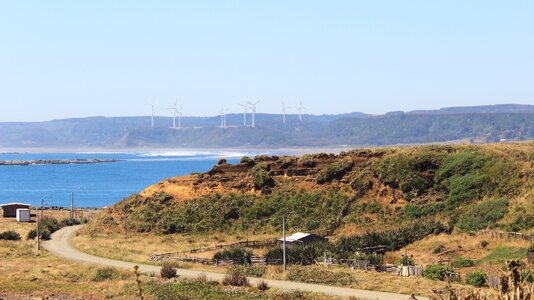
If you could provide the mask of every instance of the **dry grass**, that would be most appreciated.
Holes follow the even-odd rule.
[[[493,238],[489,235],[474,236],[466,233],[454,232],[452,235],[442,234],[435,236],[429,236],[406,247],[398,251],[388,254],[386,261],[394,261],[404,254],[413,255],[416,263],[422,265],[435,264],[441,256],[444,259],[453,259],[461,256],[470,258],[476,260],[486,257],[496,249],[503,247],[509,247],[526,248],[531,244],[527,241],[516,239],[501,239]],[[475,269],[481,269],[488,272],[495,273],[503,266],[486,263],[469,268],[465,268],[459,272],[466,273]],[[433,253],[438,246],[442,246],[443,250],[439,253]],[[488,245],[484,248],[480,245],[483,240],[487,241]]]
[[[11,230],[17,231],[23,239],[19,241],[0,241],[0,288],[0,298],[5,297],[9,299],[25,299],[33,297],[45,297],[53,295],[66,298],[103,299],[111,297],[118,299],[130,299],[132,294],[130,286],[132,281],[128,271],[121,271],[121,278],[96,283],[92,281],[96,267],[85,265],[79,265],[62,260],[51,255],[45,251],[41,251],[41,256],[35,256],[35,241],[26,240],[27,233],[35,227],[35,223],[17,223],[14,218],[0,218],[0,231]],[[53,217],[63,218],[65,212],[48,212],[44,214]]]
[[[238,241],[249,240],[274,240],[276,236],[266,234],[252,235],[238,235],[234,236],[221,233],[206,234],[200,235],[159,235],[151,233],[132,233],[127,236],[123,234],[110,233],[90,234],[83,230],[74,240],[74,245],[83,251],[94,255],[116,259],[120,259],[135,262],[145,263],[149,262],[149,257],[154,254],[184,251],[201,247],[209,247],[219,244],[230,244]],[[212,258],[216,251],[193,254],[189,256]],[[260,250],[257,254],[261,254]]]

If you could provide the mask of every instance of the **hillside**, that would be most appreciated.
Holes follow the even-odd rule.
[[[496,142],[502,139],[521,141],[534,139],[534,106],[530,105],[509,105],[443,108],[439,110],[403,112],[394,112],[376,116],[356,112],[347,114],[331,115],[304,115],[302,120],[298,120],[297,115],[287,115],[287,124],[282,124],[282,116],[277,114],[256,114],[256,127],[243,126],[243,114],[227,114],[228,128],[220,128],[221,116],[207,117],[183,117],[181,121],[182,129],[172,129],[172,117],[155,117],[155,128],[150,127],[150,117],[96,117],[58,120],[43,122],[20,122],[0,123],[0,147],[9,148],[59,147],[64,148],[98,148],[185,147],[303,147],[351,145],[381,145],[412,144],[457,141],[476,143]]]
[[[286,215],[288,226],[292,231],[315,231],[338,239],[372,230],[398,229],[403,226],[421,226],[422,232],[457,229],[464,231],[474,231],[488,227],[517,231],[531,231],[534,226],[534,194],[532,194],[534,170],[534,143],[522,143],[460,146],[431,146],[353,150],[336,155],[323,153],[298,157],[257,156],[253,159],[244,157],[239,164],[227,164],[223,159],[207,173],[170,178],[152,186],[104,211],[91,222],[90,230],[124,230],[124,225],[131,231],[171,234],[177,233],[226,232],[252,231],[259,233],[278,232],[282,215]],[[437,221],[442,224],[440,229],[431,223]]]

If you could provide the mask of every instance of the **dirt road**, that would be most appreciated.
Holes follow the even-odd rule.
[[[81,226],[64,227],[53,234],[51,240],[47,241],[43,244],[45,249],[54,254],[65,259],[82,263],[94,264],[120,268],[131,269],[134,265],[138,265],[141,271],[159,273],[160,267],[103,258],[84,253],[74,247],[71,241]],[[399,300],[409,300],[409,295],[364,290],[329,286],[314,284],[310,284],[279,280],[271,280],[267,279],[266,282],[272,287],[282,291],[296,290],[316,292],[330,295],[346,297],[353,296],[362,299]],[[212,272],[205,272],[183,269],[177,269],[177,275],[184,277],[195,278],[204,273],[208,279],[219,281],[223,280],[224,274]],[[256,284],[259,278],[250,278],[251,284]],[[429,300],[424,297],[416,297],[421,300]]]

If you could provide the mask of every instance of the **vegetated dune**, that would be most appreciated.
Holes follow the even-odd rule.
[[[534,142],[481,145],[436,145],[400,148],[357,149],[336,155],[322,153],[298,157],[290,156],[258,156],[254,158],[244,157],[239,164],[228,164],[223,159],[208,172],[170,178],[147,188],[143,191],[103,211],[91,221],[88,230],[131,230],[142,232],[157,232],[167,234],[223,231],[227,232],[250,231],[261,233],[272,232],[279,229],[282,215],[286,216],[287,224],[291,231],[313,231],[328,235],[334,238],[374,230],[384,230],[424,220],[436,220],[464,231],[474,231],[489,227],[518,231],[531,231],[534,226],[534,203],[530,200],[534,182]]]

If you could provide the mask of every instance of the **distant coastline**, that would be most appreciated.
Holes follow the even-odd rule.
[[[120,160],[112,159],[41,159],[39,160],[0,160],[0,166],[15,166],[38,165],[61,164],[84,164],[107,163],[116,162]]]

